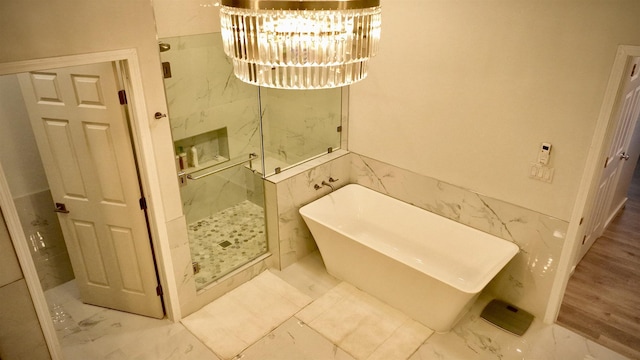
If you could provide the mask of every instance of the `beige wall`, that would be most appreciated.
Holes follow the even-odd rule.
[[[383,0],[383,31],[379,55],[373,59],[369,78],[351,88],[350,149],[358,153],[496,198],[565,220],[569,220],[618,44],[640,45],[640,2],[633,0],[570,1],[566,0],[530,1],[526,0],[480,1]],[[550,165],[556,169],[552,184],[529,179],[529,163],[536,160],[540,142],[552,142],[553,148]]]

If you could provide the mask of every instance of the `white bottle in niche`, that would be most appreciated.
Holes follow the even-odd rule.
[[[193,146],[190,148],[191,162],[191,166],[194,167],[198,167],[199,165],[198,157],[198,153],[196,148],[197,147]]]

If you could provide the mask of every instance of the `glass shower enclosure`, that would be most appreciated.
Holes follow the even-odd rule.
[[[220,32],[160,39],[159,45],[175,153],[176,168],[187,227],[196,286],[199,290],[247,263],[267,253],[263,178],[287,169],[303,161],[339,148],[342,93],[340,89],[304,91],[266,89],[243,83],[234,76],[232,66],[223,51]]]

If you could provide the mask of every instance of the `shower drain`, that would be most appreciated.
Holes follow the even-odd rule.
[[[231,245],[232,245],[232,243],[226,240],[217,244],[223,248],[225,248]]]

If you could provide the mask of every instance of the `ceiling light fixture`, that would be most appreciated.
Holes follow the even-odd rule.
[[[367,77],[368,62],[377,52],[381,29],[381,13],[380,0],[222,0],[220,12],[223,46],[226,54],[232,61],[235,75],[242,81],[259,86],[287,89],[318,89],[339,87],[352,84]]]

